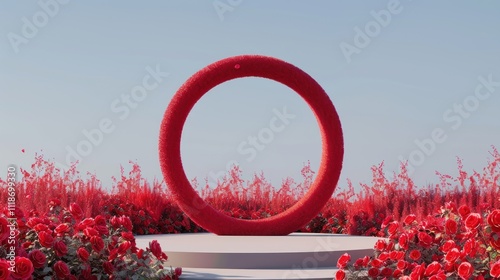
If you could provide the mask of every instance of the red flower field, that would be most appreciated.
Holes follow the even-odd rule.
[[[21,170],[19,182],[15,182],[16,209],[5,207],[0,217],[0,279],[97,279],[127,279],[132,273],[139,279],[177,279],[182,273],[180,268],[163,267],[161,262],[167,258],[157,242],[152,242],[148,248],[136,248],[134,235],[165,233],[199,232],[204,230],[193,222],[175,205],[165,185],[159,181],[149,182],[142,177],[140,168],[135,162],[127,175],[122,167],[122,177],[116,179],[111,191],[106,191],[95,176],[90,175],[84,180],[74,166],[64,174],[41,156],[37,156],[30,170]],[[403,164],[399,173],[388,180],[381,164],[372,168],[373,179],[371,184],[363,184],[360,191],[355,191],[350,180],[345,188],[339,187],[322,211],[298,231],[377,236],[383,238],[375,246],[375,255],[354,261],[346,254],[336,264],[340,269],[336,277],[340,279],[490,279],[500,276],[500,154],[493,146],[490,160],[482,171],[466,172],[458,159],[458,176],[439,174],[439,184],[416,187]],[[302,171],[303,181],[298,183],[286,178],[279,189],[272,186],[261,173],[249,181],[244,181],[238,168],[234,167],[228,176],[214,188],[200,185],[196,179],[191,182],[204,199],[216,208],[231,216],[243,219],[259,219],[281,212],[295,203],[308,189],[314,178],[314,172],[307,164]],[[7,202],[10,196],[9,180],[0,178],[0,199]],[[17,236],[11,237],[11,230],[15,228]]]

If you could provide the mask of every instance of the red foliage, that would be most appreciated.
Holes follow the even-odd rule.
[[[347,186],[344,190],[338,188],[336,193],[328,202],[320,213],[299,231],[308,232],[347,233],[357,235],[384,236],[383,229],[390,219],[402,223],[405,216],[420,220],[435,212],[449,200],[454,205],[464,205],[457,210],[460,215],[466,215],[500,207],[500,153],[493,146],[491,154],[492,158],[482,172],[467,173],[464,169],[461,160],[458,160],[458,176],[438,174],[441,183],[420,188],[415,186],[402,163],[400,172],[388,179],[383,170],[383,163],[372,168],[373,179],[371,184],[362,184],[360,192],[356,193],[350,180]],[[58,205],[69,209],[73,214],[84,218],[99,215],[106,217],[127,215],[132,220],[133,232],[139,234],[198,232],[203,230],[187,217],[172,200],[171,195],[163,182],[155,181],[151,184],[142,177],[141,170],[137,163],[131,162],[132,168],[127,175],[122,167],[120,180],[114,178],[114,184],[111,192],[105,191],[98,180],[90,173],[88,179],[82,179],[74,166],[64,174],[41,156],[36,156],[30,171],[22,170],[22,177],[16,188],[17,203],[18,208],[26,210],[27,216],[43,215]],[[237,166],[214,188],[210,188],[207,183],[201,188],[196,178],[191,182],[204,200],[215,208],[233,217],[244,219],[258,219],[268,217],[284,211],[294,204],[309,189],[315,174],[307,163],[302,170],[303,180],[299,184],[288,178],[283,181],[280,189],[276,189],[268,182],[263,174],[257,174],[248,182],[241,178],[241,171]],[[7,201],[7,183],[0,178],[0,201]],[[500,214],[495,214],[491,218],[495,228],[500,228]],[[80,205],[81,209],[77,209],[72,203]],[[453,224],[447,227],[452,230]]]

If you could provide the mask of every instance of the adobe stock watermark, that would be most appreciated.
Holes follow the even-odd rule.
[[[390,0],[387,4],[386,8],[377,12],[373,10],[369,12],[373,19],[364,25],[363,29],[357,26],[354,27],[355,34],[353,38],[352,44],[344,41],[339,44],[340,49],[345,58],[348,63],[351,63],[353,54],[360,54],[362,50],[369,46],[374,38],[378,37],[381,33],[383,28],[387,27],[392,21],[393,16],[401,13],[403,8],[399,0]]]
[[[68,0],[39,0],[37,3],[40,9],[33,14],[30,18],[26,17],[21,17],[22,24],[21,29],[19,34],[14,32],[8,32],[7,37],[13,50],[16,54],[20,52],[19,46],[28,44],[30,40],[36,37],[41,29],[45,27],[49,22],[53,18],[59,14],[62,5],[67,5],[70,1]]]
[[[115,99],[110,104],[110,109],[114,116],[120,121],[126,120],[130,115],[131,111],[137,109],[140,104],[149,96],[150,92],[158,88],[165,78],[169,76],[169,73],[161,71],[160,66],[156,65],[155,69],[150,66],[145,67],[146,74],[142,79],[142,83],[132,87],[129,93],[124,93]],[[69,169],[72,163],[77,161],[81,163],[83,159],[91,154],[94,148],[102,144],[106,136],[113,132],[116,128],[116,121],[109,117],[103,117],[98,122],[96,127],[82,130],[82,139],[74,145],[66,145],[65,165],[57,161],[58,168],[65,170]]]
[[[473,93],[467,96],[459,103],[455,103],[443,113],[443,122],[449,125],[448,129],[454,131],[460,128],[465,120],[471,117],[473,112],[477,111],[481,103],[491,98],[492,94],[499,90],[500,85],[500,81],[494,81],[491,73],[487,77],[479,76],[478,79],[479,83],[477,84]],[[407,164],[407,170],[410,175],[415,171],[415,168],[421,166],[425,161],[429,157],[436,151],[438,145],[444,143],[448,138],[446,131],[441,127],[437,127],[432,130],[429,137],[422,139],[415,139],[416,148],[410,152],[406,158],[401,155],[397,156],[399,161]]]
[[[244,0],[216,0],[213,2],[213,6],[221,22],[224,21],[224,14],[228,12],[233,12],[237,6],[238,7],[243,1]]]
[[[16,211],[16,199],[18,170],[17,166],[10,164],[7,169],[7,180],[6,178],[7,186],[7,209],[6,213],[8,218],[7,219],[7,225],[9,233],[5,244],[6,254],[5,259],[9,265],[8,270],[14,273],[15,269],[16,247],[20,245],[17,244],[18,229]]]
[[[246,140],[241,141],[236,148],[237,151],[240,156],[244,156],[247,162],[252,162],[257,157],[258,153],[264,150],[275,138],[275,134],[282,132],[290,124],[292,120],[296,118],[296,115],[289,113],[286,106],[284,106],[281,111],[275,108],[272,111],[273,115],[266,126],[262,128],[255,134],[248,136]],[[221,179],[231,170],[234,165],[238,165],[238,161],[234,160],[231,160],[226,163],[226,170],[222,170],[216,173],[212,171],[208,174],[215,184],[220,179]]]

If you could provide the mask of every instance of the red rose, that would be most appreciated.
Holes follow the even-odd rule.
[[[390,258],[394,260],[400,260],[404,258],[405,254],[405,252],[401,251],[392,251],[390,254]]]
[[[69,210],[70,212],[77,221],[83,217],[83,212],[79,205],[76,203],[71,203],[69,207]]]
[[[376,268],[379,268],[383,266],[384,262],[377,258],[376,258],[372,260],[370,264],[372,264],[370,265]]]
[[[425,276],[429,276],[437,274],[441,269],[441,264],[436,261],[435,261],[428,265],[424,273]]]
[[[479,225],[481,221],[481,215],[478,213],[470,213],[465,220],[465,226],[469,229],[473,229],[479,226]]]
[[[474,257],[477,251],[477,244],[475,240],[476,239],[468,239],[465,243],[464,245],[463,252],[467,255],[471,257]]]
[[[375,244],[374,248],[379,251],[383,251],[386,247],[386,242],[384,240],[380,239],[375,243]]]
[[[88,228],[85,228],[83,232],[86,237],[90,238],[94,236],[98,236],[99,234],[99,232],[95,229],[91,227],[86,227]]]
[[[491,246],[495,248],[496,250],[500,250],[500,233],[494,232],[490,235],[490,242]]]
[[[156,241],[158,240],[154,240],[148,244],[152,253],[155,256],[159,259],[161,258],[162,254],[162,250],[160,244]]]
[[[373,278],[377,277],[379,274],[379,269],[377,268],[373,268],[375,267],[371,268],[368,271],[368,276],[372,277]]]
[[[70,271],[66,263],[62,261],[58,261],[54,264],[53,269],[57,277],[61,279],[64,279],[70,276]]]
[[[433,239],[430,235],[425,232],[419,232],[418,235],[419,242],[422,246],[426,248],[430,247],[431,243],[432,243]]]
[[[118,248],[118,254],[124,254],[130,249],[132,245],[130,241],[125,241],[121,243]]]
[[[123,238],[128,241],[134,241],[135,239],[135,238],[132,232],[125,231],[121,233],[122,238]]]
[[[341,280],[345,279],[345,275],[346,275],[344,271],[345,270],[340,269],[336,272],[335,279],[337,280]]]
[[[415,267],[412,271],[410,275],[410,278],[413,279],[420,279],[424,278],[422,277],[425,271],[425,263],[422,263],[422,264],[415,266]]]
[[[95,222],[93,218],[87,218],[85,219],[79,223],[78,222],[77,229],[80,230],[84,230],[85,228],[92,227],[95,225]]]
[[[378,260],[379,259],[384,262],[388,260],[390,258],[390,254],[387,252],[383,252],[378,256]]]
[[[92,279],[92,275],[91,268],[90,266],[86,265],[84,269],[82,269],[81,274],[81,278],[79,279],[86,279],[84,280],[91,279]]]
[[[42,246],[47,248],[51,248],[54,242],[54,239],[51,233],[46,231],[42,231],[38,233],[38,235],[39,241]]]
[[[121,216],[120,218],[119,216],[119,224],[129,231],[132,231],[133,227],[133,225],[129,217],[125,216]]]
[[[10,234],[10,229],[8,225],[9,223],[7,219],[3,217],[0,217],[0,243],[1,245],[3,241],[7,239]]]
[[[421,255],[420,251],[416,250],[412,250],[409,255],[409,258],[415,261],[418,261],[416,260],[420,259]]]
[[[445,260],[449,263],[453,263],[459,258],[460,254],[460,251],[456,248],[452,248],[445,256]]]
[[[490,275],[495,278],[499,278],[500,276],[500,260],[491,265],[490,270]]]
[[[337,267],[341,269],[346,267],[348,262],[351,260],[351,256],[347,253],[344,253],[344,254],[340,256],[337,263]]]
[[[395,279],[399,279],[399,278],[403,273],[404,272],[398,269],[395,269],[392,275],[392,278]]]
[[[61,204],[61,203],[60,199],[54,198],[48,201],[50,202],[48,203],[51,208],[53,207],[60,206]]]
[[[386,267],[382,269],[380,273],[380,276],[385,277],[389,277],[391,276],[393,272],[391,268],[387,267]]]
[[[473,266],[468,262],[462,262],[458,267],[457,272],[458,270],[458,275],[463,279],[469,279],[469,278],[472,274],[474,270]]]
[[[443,271],[439,271],[441,272],[438,272],[438,274],[434,275],[429,278],[429,280],[446,280],[447,278],[446,273],[445,275]],[[480,279],[475,279],[478,280]]]
[[[67,254],[68,253],[68,249],[65,243],[61,240],[56,242],[55,243],[53,247],[55,251],[57,256],[60,257],[61,257]]]
[[[100,235],[108,235],[109,233],[108,227],[105,225],[95,225],[94,228]]]
[[[397,233],[397,231],[399,227],[399,223],[395,221],[390,223],[389,224],[387,228],[387,231],[390,236],[392,236]]]
[[[45,231],[49,231],[49,227],[45,224],[41,223],[37,224],[33,227],[34,230],[38,232]]]
[[[93,250],[98,253],[104,248],[104,243],[103,239],[99,236],[93,236],[90,238],[90,242]]]
[[[34,272],[34,268],[32,263],[28,258],[22,257],[16,257],[15,260],[15,268],[13,273],[12,271],[12,276],[16,279],[22,279],[29,278],[32,274]]]
[[[78,257],[85,262],[87,261],[90,255],[88,251],[85,248],[81,247],[79,249],[78,247],[77,253]]]
[[[6,261],[4,259],[0,259],[0,280],[4,280],[9,279],[10,273],[11,275],[9,268],[10,268],[10,264]]]
[[[407,267],[408,263],[407,262],[403,260],[399,260],[397,263],[397,268],[402,271],[405,271],[403,270]]]
[[[408,248],[408,244],[409,246],[408,242],[409,241],[408,239],[408,235],[406,233],[402,233],[404,234],[401,234],[398,240],[398,242],[401,248],[405,250],[409,249]]]
[[[410,215],[407,215],[403,221],[404,224],[409,225],[413,223],[416,219],[416,215],[412,214],[408,214]]]
[[[94,219],[96,225],[105,226],[107,226],[106,219],[101,215],[97,215]]]
[[[41,268],[45,266],[46,262],[46,255],[41,251],[37,249],[34,249],[36,250],[32,250],[29,254],[28,257],[32,263],[35,269],[36,268]]]
[[[42,223],[43,223],[43,219],[42,219],[38,217],[33,217],[29,218],[26,224],[28,226],[31,228],[34,228],[37,224]]]
[[[455,234],[457,232],[458,226],[457,222],[456,221],[452,219],[448,219],[445,224],[445,229],[447,234]]]
[[[498,232],[500,232],[500,210],[498,209],[493,210],[488,216],[487,221],[493,231]]]
[[[69,232],[70,230],[70,228],[68,224],[66,223],[64,223],[59,225],[53,230],[59,235],[64,235],[64,234]]]
[[[459,215],[460,215],[462,219],[466,219],[468,215],[469,215],[471,211],[469,207],[467,205],[463,205],[458,208]]]
[[[455,244],[456,243],[452,240],[449,240],[445,242],[441,248],[441,251],[445,253],[449,252],[451,249],[456,247]]]
[[[109,275],[113,275],[114,269],[113,264],[109,262],[104,262],[102,266],[103,266],[104,271]]]
[[[176,267],[174,271],[175,275],[177,276],[181,276],[182,274],[182,268],[180,267]]]

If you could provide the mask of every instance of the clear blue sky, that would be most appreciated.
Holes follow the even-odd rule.
[[[258,54],[274,56],[296,65],[316,79],[330,96],[340,115],[345,135],[345,159],[340,184],[345,185],[346,177],[356,183],[371,181],[370,167],[384,161],[389,174],[398,169],[400,160],[413,156],[414,178],[419,185],[438,181],[435,170],[456,175],[456,156],[463,158],[467,170],[485,167],[491,144],[500,148],[500,22],[498,2],[446,1],[260,1],[150,1],[145,3],[134,1],[70,1],[66,0],[14,1],[0,2],[0,167],[6,169],[11,162],[28,169],[36,152],[63,165],[73,158],[67,151],[80,149],[81,162],[78,168],[82,173],[93,172],[109,187],[111,176],[119,176],[120,164],[128,168],[128,160],[138,161],[147,178],[161,177],[157,153],[159,126],[164,112],[172,96],[188,77],[206,65],[226,57],[243,54]],[[300,178],[300,169],[309,159],[314,170],[318,168],[321,153],[319,131],[313,115],[303,100],[287,87],[265,79],[247,78],[227,82],[215,88],[196,105],[186,124],[182,142],[183,163],[188,177],[203,179],[224,170],[231,159],[239,162],[246,178],[262,170],[275,186],[286,176]],[[284,107],[293,116],[269,137],[270,122]],[[261,152],[248,142],[248,137],[260,135],[266,142]],[[89,149],[85,130],[96,137]],[[102,139],[96,136],[95,129],[101,129]]]

